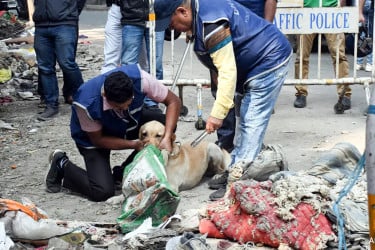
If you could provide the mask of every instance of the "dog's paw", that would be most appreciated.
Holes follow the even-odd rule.
[[[106,200],[105,203],[113,205],[117,205],[123,203],[124,201],[124,195],[122,194],[120,195],[114,196]]]

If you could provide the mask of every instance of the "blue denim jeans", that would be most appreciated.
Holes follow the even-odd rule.
[[[265,133],[276,102],[283,84],[288,74],[288,63],[287,63],[277,69],[252,80],[245,85],[240,107],[239,114],[240,114],[236,137],[235,147],[232,153],[232,164],[241,160],[248,162],[252,162],[260,152],[263,142]]]
[[[132,25],[124,25],[122,33],[123,37],[122,64],[126,65],[139,63],[139,57],[141,53],[143,41],[145,40],[146,44],[148,62],[150,62],[150,48],[149,29],[144,27]],[[155,32],[156,60],[156,78],[160,80],[163,79],[163,64],[162,66],[163,56],[164,31],[160,32]],[[148,98],[146,98],[145,101],[146,106],[153,106],[158,104]],[[150,69],[143,69],[147,71]]]
[[[75,57],[78,38],[78,27],[69,25],[58,25],[60,26],[36,27],[35,32],[34,49],[35,49],[38,66],[39,81],[41,82],[42,92],[44,98],[47,105],[57,109],[58,105],[59,91],[56,73],[56,61],[58,62],[63,72],[64,79],[64,83],[70,86],[64,86],[65,91],[64,96],[74,95],[78,88],[83,82],[82,74],[75,60]]]

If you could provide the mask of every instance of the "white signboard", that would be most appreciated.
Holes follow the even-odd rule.
[[[277,1],[277,5],[278,9],[280,6],[281,8],[286,7],[303,7],[303,0],[279,0]]]
[[[358,33],[358,7],[341,7],[337,8],[333,8],[277,8],[274,23],[284,34],[300,34],[323,33]]]

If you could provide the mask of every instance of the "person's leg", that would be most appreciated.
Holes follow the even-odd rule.
[[[364,61],[365,57],[357,57],[356,66],[356,70],[360,70],[364,69]]]
[[[115,192],[115,188],[110,163],[110,150],[104,149],[87,149],[77,146],[81,155],[83,156],[85,162],[86,170],[85,170],[73,164],[69,159],[64,166],[64,172],[63,187],[67,188],[75,192],[77,192],[86,196],[91,200],[96,201],[103,201],[113,196]]]
[[[165,32],[163,31],[161,32],[155,32],[156,42],[156,78],[160,80],[164,79],[163,78],[163,54],[164,40]]]
[[[240,111],[239,132],[240,134],[235,144],[235,148],[232,152],[232,164],[242,160],[249,162],[252,162],[261,150],[265,133],[275,104],[279,95],[282,86],[286,78],[288,71],[288,64],[287,64],[268,74],[263,77],[252,80],[246,88],[241,104]]]
[[[139,62],[138,59],[141,51],[143,39],[144,32],[144,28],[139,26],[131,25],[124,25],[122,31],[122,53],[121,62],[124,66],[125,65],[135,64]]]
[[[69,104],[71,105],[73,101],[73,97],[72,97],[71,93],[73,93],[72,87],[68,79],[69,77],[65,71],[63,71],[63,86],[62,90],[64,98],[65,103]],[[76,58],[76,57],[78,42],[79,30],[77,25],[76,32],[76,40],[74,46],[74,58]]]
[[[309,59],[313,44],[314,39],[317,34],[307,34],[303,35],[297,36],[298,48],[297,48],[295,64],[295,79],[307,79],[309,74]],[[295,88],[297,90],[296,94],[296,99],[294,103],[294,107],[299,108],[304,108],[306,105],[306,97],[308,94],[307,85],[296,85]],[[302,46],[302,60],[300,57],[301,46]],[[302,63],[302,71],[301,73],[300,66],[301,61]],[[300,36],[301,38],[301,45],[300,43]]]
[[[155,60],[156,78],[160,80],[164,79],[163,78],[163,56],[164,36],[165,32],[163,31],[161,32],[155,32]],[[150,49],[151,43],[150,45],[149,29],[145,29],[145,37],[147,53],[147,56],[149,64],[149,71],[151,66],[150,63],[151,63],[150,56]],[[161,110],[157,108],[159,104],[149,98],[146,97],[144,101],[146,107],[150,107],[155,109],[153,110],[161,113]]]
[[[142,46],[138,60],[141,68],[145,71],[148,72],[150,71],[148,59],[147,54],[146,42],[145,39],[143,39]]]
[[[252,80],[246,87],[241,101],[239,123],[239,127],[235,133],[239,133],[236,137],[235,147],[231,154],[232,160],[229,171],[238,163],[245,162],[250,164],[254,160],[261,150],[262,148],[264,136],[275,104],[280,91],[288,73],[288,63],[280,68],[260,78]],[[216,200],[223,197],[226,191],[226,185],[209,195],[210,200]],[[228,182],[228,176],[218,177],[224,180],[224,184]]]
[[[56,52],[57,60],[63,72],[64,82],[63,91],[63,95],[66,103],[71,104],[73,100],[71,99],[83,82],[82,74],[76,62],[76,53],[78,38],[78,26],[62,25],[56,27],[56,38],[55,43],[56,48],[58,48]]]
[[[45,101],[46,107],[44,111],[38,118],[45,119],[52,117],[58,113],[58,104],[59,91],[55,68],[56,63],[55,44],[55,38],[53,34],[53,28],[44,28],[38,27],[35,29],[34,48],[36,53],[36,57],[38,64],[38,80],[40,84],[39,90],[43,96]]]
[[[102,74],[116,68],[121,64],[122,48],[122,30],[121,19],[122,15],[121,14],[120,8],[117,4],[113,4],[108,11],[107,20],[105,27],[104,55],[104,63],[101,70]]]
[[[334,71],[337,77],[340,78],[348,77],[349,73],[349,66],[347,58],[345,54],[345,36],[343,32],[338,34],[325,34],[325,36],[332,60],[334,68]],[[350,99],[351,97],[352,91],[349,84],[341,84],[337,86],[337,92],[339,99],[343,93],[344,95],[341,102],[344,107],[344,111],[351,108],[351,103]],[[337,49],[339,49],[338,68],[339,72],[336,72],[336,67]]]

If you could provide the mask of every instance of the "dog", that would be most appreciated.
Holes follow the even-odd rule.
[[[165,169],[167,174],[167,178],[172,187],[177,192],[191,189],[199,184],[204,176],[212,176],[215,174],[223,173],[229,165],[230,161],[230,156],[228,152],[222,149],[214,143],[201,141],[196,147],[193,147],[188,143],[179,144],[175,140],[177,136],[173,135],[172,142],[173,148],[171,154],[162,153],[165,161]],[[139,139],[146,145],[151,144],[158,147],[164,135],[165,127],[163,124],[157,121],[150,121],[141,126],[139,133]]]
[[[172,189],[177,192],[191,189],[199,184],[204,176],[211,176],[215,174],[223,173],[229,165],[231,160],[230,155],[226,150],[222,149],[214,143],[201,141],[196,147],[191,147],[190,143],[184,143],[182,144],[175,142],[176,137],[174,133],[172,140],[172,144],[173,148],[170,154],[166,150],[162,150],[162,154],[164,159],[167,179]],[[146,146],[151,144],[158,147],[165,133],[165,126],[161,123],[157,121],[150,121],[141,126],[139,132],[139,138],[144,144]],[[107,199],[107,203],[115,205],[124,201],[124,196],[121,194]]]

